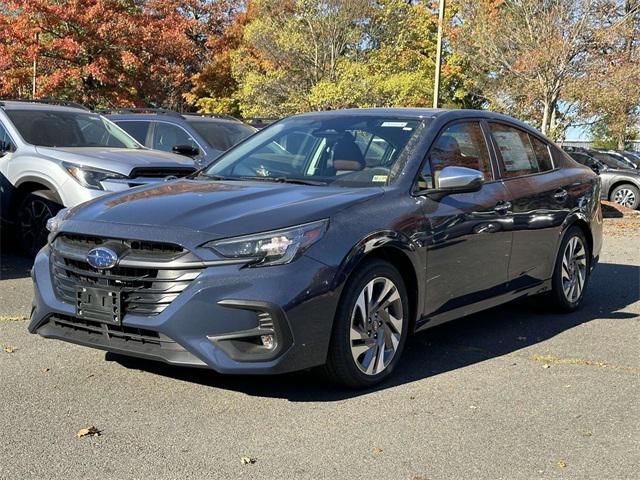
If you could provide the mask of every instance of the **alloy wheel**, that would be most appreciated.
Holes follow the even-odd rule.
[[[587,251],[581,238],[577,236],[573,236],[566,245],[562,261],[562,286],[565,297],[570,303],[576,302],[580,297],[584,288],[587,272],[587,262],[586,253]]]
[[[395,356],[402,334],[404,326],[404,316],[401,296],[397,287],[388,277],[377,277],[367,283],[358,296],[351,315],[350,341],[352,356],[359,370],[368,375],[377,375],[384,371]]]
[[[54,216],[54,212],[49,204],[46,200],[36,196],[32,196],[28,201],[24,203],[20,216],[20,229],[22,246],[28,253],[35,254],[47,241],[48,232],[46,228],[46,224],[48,219]]]
[[[636,196],[634,191],[628,188],[621,188],[616,191],[614,198],[614,202],[628,208],[632,208],[635,204],[636,200]]]

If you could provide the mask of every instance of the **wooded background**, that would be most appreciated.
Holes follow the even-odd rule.
[[[257,116],[278,117],[311,110],[380,106],[432,106],[438,10],[437,1],[367,0],[5,0],[0,3],[0,98],[31,98],[35,74],[36,97],[74,100],[95,107],[156,106],[248,117]],[[638,136],[640,115],[640,0],[451,0],[447,2],[441,101],[442,107],[487,108],[507,113],[535,125],[552,138],[563,139],[569,127],[583,126],[600,146],[621,147]]]

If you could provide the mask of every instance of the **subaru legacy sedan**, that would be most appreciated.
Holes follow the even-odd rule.
[[[361,109],[303,114],[276,122],[223,154],[214,164],[188,178],[112,194],[60,213],[49,222],[49,243],[38,255],[34,267],[35,299],[29,330],[40,335],[123,354],[154,359],[177,365],[203,367],[227,374],[272,374],[321,366],[331,379],[352,387],[370,386],[385,379],[397,368],[409,334],[522,297],[542,295],[545,303],[567,313],[576,309],[583,300],[591,271],[597,262],[603,240],[599,177],[588,168],[578,164],[537,131],[507,116],[482,111],[411,109]]]

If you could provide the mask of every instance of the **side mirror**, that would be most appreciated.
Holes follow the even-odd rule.
[[[437,200],[449,194],[474,192],[480,190],[484,181],[484,177],[483,173],[477,170],[464,167],[450,166],[443,169],[437,177],[437,188],[427,193],[427,195]]]
[[[200,150],[196,147],[194,147],[190,145],[175,145],[172,149],[173,152],[182,155],[190,157],[195,157],[199,155],[200,154]]]

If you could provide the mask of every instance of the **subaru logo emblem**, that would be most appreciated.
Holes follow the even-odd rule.
[[[108,248],[102,247],[98,247],[89,251],[86,257],[87,262],[93,267],[97,269],[107,269],[111,268],[115,266],[118,260],[118,255],[112,250]]]

